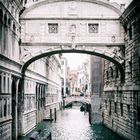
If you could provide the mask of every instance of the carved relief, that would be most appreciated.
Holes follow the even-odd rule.
[[[85,35],[86,33],[86,31],[87,27],[86,29],[87,25],[86,23],[80,23],[80,31],[81,35]]]
[[[67,33],[67,27],[66,23],[61,23],[60,26],[61,30],[61,34],[64,35],[68,34]]]
[[[70,2],[68,8],[68,14],[71,15],[77,15],[77,6],[76,2]]]
[[[70,33],[72,34],[76,34],[76,24],[71,24],[70,27]]]

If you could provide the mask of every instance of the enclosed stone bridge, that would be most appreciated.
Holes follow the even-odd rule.
[[[124,81],[124,69],[122,65],[124,58],[123,54],[124,42],[124,38],[123,29],[119,19],[122,12],[119,5],[112,3],[108,1],[90,0],[75,0],[77,1],[71,0],[66,1],[64,0],[40,0],[36,1],[31,1],[26,4],[24,12],[20,15],[21,31],[21,60],[23,63],[22,70],[23,76],[27,68],[30,64],[39,59],[48,56],[61,53],[82,53],[99,56],[110,61],[116,65],[120,71],[120,75],[121,81]]]

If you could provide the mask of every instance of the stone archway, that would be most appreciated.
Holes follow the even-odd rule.
[[[110,2],[106,2],[95,0],[78,0],[74,1],[72,0],[68,1],[58,0],[44,0],[40,1],[27,3],[24,12],[20,15],[21,29],[21,61],[23,62],[22,73],[25,74],[26,69],[30,64],[36,60],[46,56],[61,53],[66,53],[70,52],[79,53],[86,53],[91,55],[95,55],[106,59],[110,61],[116,65],[120,71],[121,75],[121,80],[123,83],[124,77],[124,72],[122,64],[123,60],[122,50],[124,47],[124,39],[123,29],[119,18],[121,14],[120,6]],[[98,9],[102,9],[99,11]]]
[[[96,0],[77,0],[73,1],[73,0],[68,1],[58,0],[42,0],[37,2],[27,3],[25,10],[20,16],[21,30],[21,42],[20,46],[21,56],[21,61],[23,65],[21,71],[23,75],[24,80],[25,73],[29,65],[35,61],[39,59],[44,57],[62,53],[83,53],[98,56],[110,61],[116,65],[120,71],[120,79],[122,83],[124,80],[124,69],[122,65],[123,61],[122,49],[124,48],[124,43],[123,36],[124,38],[123,30],[122,25],[121,27],[119,16],[120,18],[121,12],[118,5],[118,7],[109,2],[105,2]],[[52,109],[49,113],[51,114]],[[42,12],[38,11],[42,10]]]
[[[119,58],[119,60],[121,59],[117,56],[113,56],[115,55],[104,51],[99,50],[99,51],[95,49],[95,51],[91,51],[84,49],[85,50],[80,49],[82,50],[76,49],[78,50],[74,49],[66,49],[64,50],[63,48],[63,50],[58,47],[58,51],[56,48],[55,50],[51,49],[50,48],[49,52],[47,48],[47,52],[43,52],[45,53],[41,52],[40,54],[40,51],[38,56],[38,54],[27,61],[26,62],[22,67],[22,70],[21,71],[24,76],[25,74],[25,72],[28,66],[33,62],[39,59],[44,57],[49,56],[56,54],[63,53],[71,53],[69,52],[76,53],[80,53],[84,54],[83,53],[91,55],[95,55],[101,57],[110,61],[116,65],[120,71],[120,76],[121,74],[120,79],[122,83],[124,80],[125,75],[124,74],[124,69],[122,65],[118,60]],[[103,53],[98,52],[100,51]],[[29,57],[30,59],[30,56]]]

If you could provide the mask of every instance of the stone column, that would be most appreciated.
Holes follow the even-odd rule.
[[[17,91],[18,95],[17,98],[18,104],[17,108],[18,106],[17,110],[18,114],[18,119],[17,117],[18,121],[18,123],[17,121],[18,125],[17,128],[18,126],[18,132],[17,130],[18,136],[21,136],[23,134],[24,130],[24,122],[23,118],[24,108],[24,78],[22,78],[19,82],[19,79],[17,83],[18,90]]]

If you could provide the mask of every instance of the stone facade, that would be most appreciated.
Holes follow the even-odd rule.
[[[18,94],[16,89],[17,89],[19,81],[18,79],[22,78],[21,77],[20,70],[21,66],[19,62],[19,43],[20,37],[19,39],[20,30],[20,26],[18,22],[19,13],[22,8],[22,5],[20,5],[20,1],[14,0],[16,1],[1,1],[0,4],[0,139],[5,140],[10,140],[16,136],[17,132],[16,128],[18,119],[17,118],[17,97],[16,99],[15,94],[17,95]]]
[[[74,51],[81,50],[82,53],[87,52],[107,59],[112,62],[105,61],[104,69],[105,67],[104,79],[105,81],[103,101],[103,120],[104,124],[115,132],[122,136],[134,140],[139,140],[140,122],[140,82],[139,75],[140,67],[139,26],[139,3],[135,0],[121,16],[121,8],[117,4],[104,0],[99,1],[93,0],[79,0],[74,1],[46,0],[47,1],[40,0],[36,1],[28,0],[16,0],[12,1],[2,0],[0,2],[0,139],[5,140],[17,139],[17,135],[25,135],[35,127],[43,118],[51,117],[56,110],[60,108],[61,98],[60,58],[58,55],[46,57],[45,55],[46,51],[50,50],[50,52],[56,50],[63,51],[64,49]],[[125,70],[125,79],[120,80],[119,67],[123,65],[124,69],[121,68],[121,75]],[[32,62],[28,67],[24,67],[25,73],[20,72],[24,65]],[[39,58],[36,54],[42,55],[41,59],[37,60]],[[115,59],[117,55],[118,62],[116,59]],[[102,47],[105,49],[101,51]],[[113,62],[117,63],[115,66]]]
[[[2,0],[0,3],[0,140],[16,140],[19,135],[27,134],[30,131],[41,121],[45,118],[50,117],[50,109],[52,114],[61,107],[61,82],[60,67],[61,69],[60,60],[61,58],[56,55],[50,57],[46,57],[35,62],[30,65],[27,69],[26,73],[24,77],[24,86],[23,83],[23,76],[21,72],[21,68],[23,64],[23,61],[21,61],[21,46],[20,48],[21,41],[20,37],[21,31],[21,27],[19,21],[19,16],[22,10],[25,3],[22,1],[16,0],[12,1]]]
[[[102,118],[101,113],[102,112],[101,107],[102,102],[103,86],[103,66],[104,62],[102,58],[94,56],[90,56],[90,72],[91,78],[90,76],[91,90],[91,101],[92,117],[92,123],[95,124],[100,123],[102,122]]]
[[[61,60],[61,68],[62,82],[62,97],[66,97],[69,93],[68,92],[68,63],[66,58],[64,57],[62,57]]]
[[[116,66],[115,66],[109,62],[105,62],[105,74],[104,72],[105,77],[104,98],[103,108],[103,112],[104,124],[115,132],[124,137],[133,140],[138,140],[140,137],[140,83],[140,48],[139,43],[140,37],[139,33],[140,29],[140,22],[139,18],[140,14],[140,6],[139,8],[140,2],[136,0],[134,0],[120,17],[121,21],[121,25],[122,24],[124,28],[125,38],[124,37],[125,42],[125,46],[122,46],[122,52],[124,56],[124,60],[122,63],[123,67],[124,65],[125,76],[125,80],[122,84],[119,80],[119,72]]]
[[[30,70],[31,68],[31,72],[29,72],[27,71],[25,80],[24,81],[24,104],[23,123],[24,121],[23,130],[22,134],[26,134],[30,131],[35,127],[37,123],[41,122],[43,119],[48,118],[54,114],[55,108],[56,110],[60,109],[61,103],[61,87],[60,62],[56,56],[53,56],[49,57],[38,60],[32,64],[29,68]],[[38,67],[41,67],[41,69],[38,69]],[[33,74],[34,71],[37,74]],[[31,76],[32,74],[32,78]]]

